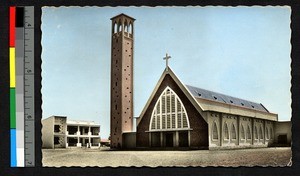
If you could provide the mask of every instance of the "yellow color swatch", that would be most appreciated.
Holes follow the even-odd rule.
[[[15,55],[15,48],[10,47],[9,50],[9,57],[10,73],[10,88],[15,88],[16,82],[16,69],[15,65],[16,67],[15,62],[16,62]]]

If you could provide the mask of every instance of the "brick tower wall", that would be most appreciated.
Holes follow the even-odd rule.
[[[133,38],[133,23],[134,19],[125,15],[121,14],[111,19],[112,21],[112,31],[111,66],[111,148],[122,148],[123,144],[122,137],[123,132],[131,132],[133,128],[133,45],[134,47]],[[131,29],[129,32],[129,27]]]

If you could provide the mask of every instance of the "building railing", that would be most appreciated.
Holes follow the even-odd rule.
[[[69,147],[77,147],[77,143],[67,143]]]
[[[99,146],[101,144],[99,143],[91,143],[91,146]]]

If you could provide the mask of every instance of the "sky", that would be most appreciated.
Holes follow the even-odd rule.
[[[111,51],[111,18],[119,14],[124,13],[136,19],[134,26],[134,117],[139,116],[165,68],[164,56],[168,53],[171,57],[169,65],[181,81],[185,84],[190,85],[263,104],[269,111],[278,114],[279,121],[288,121],[291,117],[290,66],[291,62],[290,54],[291,50],[290,39],[291,34],[290,25],[291,10],[288,6],[264,7],[255,6],[249,7],[242,6],[236,7],[216,7],[209,6],[205,7],[51,7],[42,7],[42,100],[43,119],[56,114],[66,116],[71,120],[81,120],[94,121],[101,125],[101,138],[108,138],[110,131],[110,73]]]

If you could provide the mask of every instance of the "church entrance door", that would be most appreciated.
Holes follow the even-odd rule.
[[[283,135],[279,135],[278,138],[278,144],[287,144],[287,135],[285,134]]]
[[[179,147],[188,147],[188,132],[186,131],[184,132],[179,132]]]
[[[166,135],[166,147],[173,147],[173,133],[166,133],[165,137]]]
[[[158,132],[154,132],[152,133],[151,134],[151,146],[154,147],[160,147],[161,145],[160,146],[161,142],[160,137],[160,133]]]

